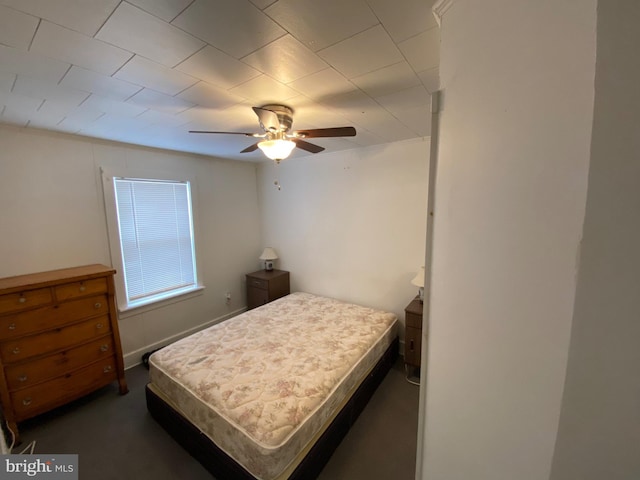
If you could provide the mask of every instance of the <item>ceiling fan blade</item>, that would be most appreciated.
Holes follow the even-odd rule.
[[[240,152],[241,153],[249,153],[254,151],[258,149],[258,143],[255,143],[247,147]]]
[[[260,136],[261,134],[252,133],[240,132],[232,132],[212,131],[211,131],[190,130],[189,133],[194,133],[215,134],[223,134],[242,135],[252,137]]]
[[[317,153],[321,152],[326,149],[325,148],[305,141],[298,138],[292,138],[291,140],[296,143],[297,147],[312,153]]]
[[[280,122],[276,113],[270,110],[258,107],[252,107],[252,108],[258,117],[261,127],[266,131],[276,131],[280,130]]]
[[[341,137],[356,136],[356,131],[354,127],[348,126],[350,127],[345,127],[325,128],[317,129],[299,130],[292,133],[299,138],[308,138],[331,137]]]

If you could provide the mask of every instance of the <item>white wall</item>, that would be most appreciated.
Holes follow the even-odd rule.
[[[640,3],[635,0],[601,1],[598,6],[598,43],[596,71],[594,120],[588,195],[567,377],[551,480],[636,480],[640,478],[640,294],[640,160],[640,64],[637,60],[637,48],[640,43]]]
[[[518,0],[489,0],[482,2],[459,0],[444,15],[441,33],[441,79],[443,102],[435,206],[433,278],[426,393],[426,418],[418,478],[433,480],[540,480],[549,478],[565,377],[576,282],[577,261],[584,217],[593,103],[596,0],[562,2]]]
[[[197,244],[205,288],[202,294],[164,307],[120,316],[120,328],[126,364],[138,363],[142,353],[202,325],[238,313],[246,304],[244,274],[255,268],[255,259],[261,252],[255,164],[220,160],[214,158],[139,147],[29,129],[0,126],[0,204],[0,223],[3,233],[0,237],[0,277],[93,263],[111,264],[106,231],[106,223],[99,167],[104,166],[190,174],[195,177],[198,209],[197,228]],[[233,295],[230,305],[225,304],[224,294],[227,290]]]
[[[334,153],[326,153],[287,160],[277,166],[272,162],[261,164],[258,173],[260,210],[264,245],[274,247],[280,257],[276,267],[290,271],[292,291],[306,291],[392,311],[403,320],[405,307],[418,292],[410,282],[423,262],[425,240],[429,145],[428,140],[419,139],[373,147]],[[273,183],[277,179],[282,188],[278,190]]]

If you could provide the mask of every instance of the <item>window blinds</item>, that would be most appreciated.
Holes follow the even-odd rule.
[[[125,286],[129,303],[156,297],[162,297],[175,291],[195,286],[196,273],[189,183],[121,178],[114,178],[118,223],[124,268]]]

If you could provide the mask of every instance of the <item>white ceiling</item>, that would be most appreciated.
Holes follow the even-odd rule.
[[[0,0],[0,122],[32,128],[40,128],[130,143],[245,160],[264,160],[260,150],[247,154],[238,153],[256,140],[242,136],[189,134],[187,130],[261,131],[251,107],[280,102],[295,109],[293,129],[356,126],[357,137],[312,140],[330,152],[430,135],[429,93],[438,88],[439,29],[431,13],[432,0]],[[310,155],[297,148],[295,155]]]

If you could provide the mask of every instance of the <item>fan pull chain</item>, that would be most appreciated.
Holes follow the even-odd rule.
[[[277,175],[276,178],[274,181],[274,185],[278,190],[279,191],[281,190],[281,186],[278,179],[277,180]],[[280,161],[278,160],[276,160],[276,169],[277,171],[280,163]]]

